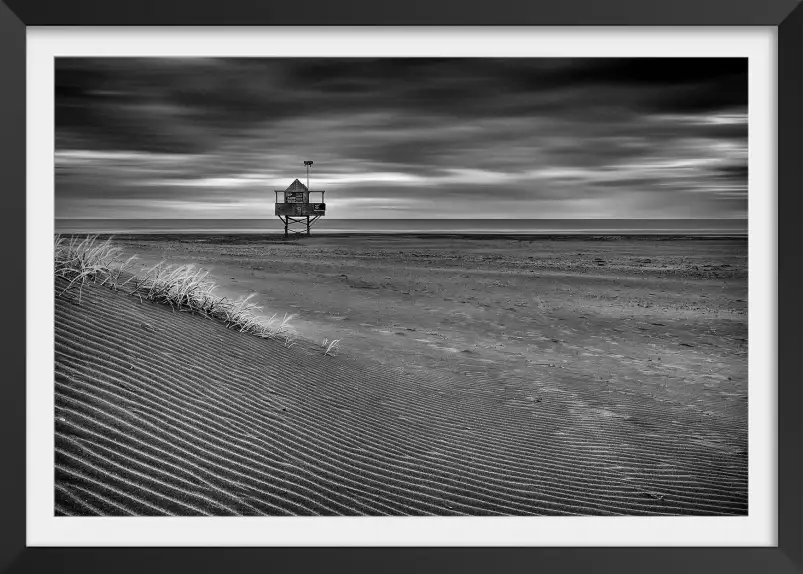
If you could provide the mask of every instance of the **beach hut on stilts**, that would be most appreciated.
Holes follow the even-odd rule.
[[[307,170],[307,186],[297,179],[285,190],[275,190],[275,213],[284,225],[284,238],[288,239],[291,235],[310,236],[310,227],[321,217],[325,215],[326,207],[324,198],[325,190],[314,191],[309,189],[309,169],[313,165],[313,161],[305,161],[304,164]]]

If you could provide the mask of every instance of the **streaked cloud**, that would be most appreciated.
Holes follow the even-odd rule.
[[[252,59],[58,59],[56,67],[56,217],[214,217],[237,218],[272,217],[273,189],[284,189],[294,178],[305,179],[302,161],[313,158],[312,189],[327,189],[328,217],[741,217],[747,214],[747,65],[744,59]]]

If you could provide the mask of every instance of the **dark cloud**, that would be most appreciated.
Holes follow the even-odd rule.
[[[743,59],[325,59],[167,59],[57,59],[56,70],[57,216],[87,216],[96,204],[106,217],[118,207],[119,217],[166,210],[174,216],[203,213],[213,217],[217,208],[247,218],[266,192],[296,177],[302,159],[315,158],[315,177],[345,209],[341,215],[406,212],[424,205],[447,212],[446,203],[464,198],[462,213],[486,214],[484,197],[495,193],[495,216],[525,212],[571,218],[581,209],[627,217],[687,213],[686,207],[672,211],[672,206],[696,202],[706,217],[744,215],[747,200],[716,195],[720,189],[745,189],[747,176],[747,61]]]

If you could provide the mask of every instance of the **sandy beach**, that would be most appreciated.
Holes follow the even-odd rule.
[[[298,514],[747,514],[747,241],[742,239],[477,237],[376,235],[315,236],[285,243],[272,236],[116,236],[126,255],[137,254],[134,274],[162,261],[208,268],[221,293],[234,298],[253,294],[266,315],[290,313],[299,344],[290,347],[227,330],[223,325],[93,285],[85,287],[81,302],[57,297],[57,509],[63,513]],[[335,356],[324,356],[319,343],[340,338]]]

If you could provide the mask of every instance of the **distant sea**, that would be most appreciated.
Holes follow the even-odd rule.
[[[747,236],[747,220],[743,219],[458,219],[442,220],[420,219],[321,219],[312,226],[312,233],[369,233],[400,234],[404,233],[457,234],[616,235],[680,235],[703,236]],[[56,233],[141,234],[185,233],[190,234],[275,234],[283,232],[283,227],[278,218],[265,220],[261,219],[55,219]]]

